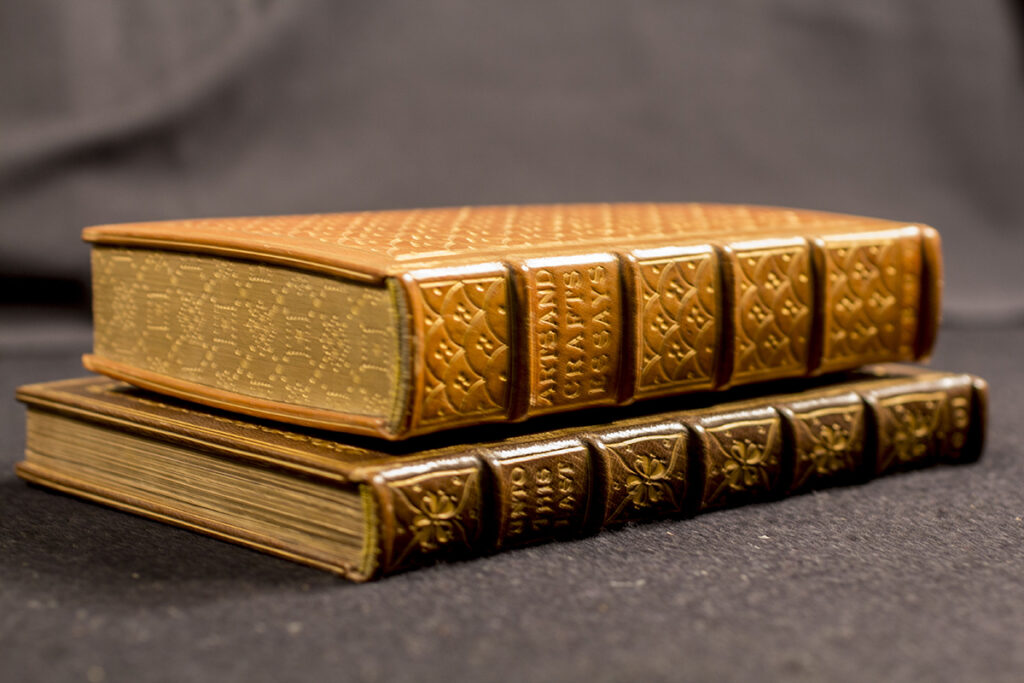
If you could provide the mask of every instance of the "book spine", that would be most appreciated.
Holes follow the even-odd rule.
[[[593,487],[594,465],[587,445],[579,439],[569,438],[481,450],[480,456],[488,472],[492,487],[491,520],[489,549],[498,550],[552,540],[581,536],[587,527],[590,495]]]
[[[695,481],[693,501],[690,508],[695,512],[700,512],[774,498],[781,492],[782,474],[789,469],[783,460],[792,454],[783,451],[782,416],[772,405],[764,404],[697,417],[688,423],[693,435],[691,450],[691,460]]]
[[[511,414],[515,345],[513,341],[513,294],[507,267],[501,263],[490,263],[470,268],[438,269],[412,272],[402,277],[410,323],[408,334],[410,350],[410,386],[407,409],[396,411],[406,419],[396,430],[408,434],[425,433],[461,425],[507,420]]]
[[[935,375],[914,378],[867,381],[851,389],[837,389],[750,401],[737,406],[680,413],[603,428],[582,436],[563,436],[484,448],[461,456],[384,469],[372,480],[377,502],[378,573],[389,573],[428,563],[584,535],[628,522],[685,516],[868,479],[875,476],[941,462],[970,462],[980,455],[985,428],[986,388],[982,381],[967,375]]]
[[[621,369],[623,359],[634,346],[624,337],[630,312],[625,310],[620,259],[615,253],[596,253],[586,255],[525,260],[517,265],[514,273],[522,323],[518,338],[523,381],[516,385],[522,388],[514,403],[513,419],[585,407],[616,405],[632,392],[624,384]]]
[[[680,516],[689,512],[690,492],[697,477],[691,470],[689,448],[691,433],[681,421],[669,419],[655,424],[642,424],[605,431],[586,439],[593,453],[596,476],[593,497],[590,531],[640,520]]]
[[[931,380],[882,387],[865,392],[864,397],[868,410],[868,424],[873,442],[872,457],[866,460],[868,474],[874,476],[918,467],[938,462],[970,462],[980,457],[987,411],[987,385],[981,380],[965,375],[952,375]]]
[[[480,552],[484,545],[485,504],[490,491],[485,481],[482,462],[472,454],[384,470],[373,477],[364,491],[368,491],[376,527],[370,536],[377,544],[376,557],[370,560],[359,578],[365,579],[435,562],[444,559],[455,559]]]
[[[787,448],[791,453],[785,478],[787,495],[830,486],[856,483],[866,478],[865,454],[875,441],[866,444],[867,408],[861,396],[854,391],[843,391],[829,395],[783,402],[777,407],[782,416]]]
[[[938,322],[941,270],[937,233],[923,226],[900,226],[876,230],[802,237],[731,241],[496,262],[465,268],[444,268],[410,272],[402,278],[410,315],[410,391],[397,434],[407,436],[468,424],[511,420],[581,408],[629,403],[635,400],[850,369],[864,364],[915,359],[929,354]]]
[[[865,364],[918,358],[927,354],[933,341],[938,318],[939,266],[935,231],[929,228],[905,227],[891,230],[847,236],[832,236],[814,240],[814,263],[818,274],[817,335],[820,347],[811,365],[812,372],[821,373],[847,369]]]

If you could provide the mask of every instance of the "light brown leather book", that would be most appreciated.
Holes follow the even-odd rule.
[[[319,567],[359,581],[436,561],[582,535],[627,522],[686,515],[869,478],[916,466],[973,461],[980,455],[985,427],[986,384],[968,375],[879,367],[842,381],[804,380],[796,393],[751,394],[710,407],[689,396],[607,411],[589,411],[521,424],[463,431],[397,443],[277,426],[196,407],[103,378],[88,378],[22,387],[18,397],[29,406],[26,458],[16,469],[26,480]],[[608,414],[631,416],[606,423]]]
[[[920,359],[928,354],[937,330],[941,281],[939,239],[928,226],[812,211],[703,204],[605,204],[465,208],[202,220],[104,226],[84,230],[93,246],[95,346],[86,368],[159,392],[228,410],[312,427],[397,439],[463,425],[507,421],[578,408],[624,404],[640,399],[849,369],[868,363]]]

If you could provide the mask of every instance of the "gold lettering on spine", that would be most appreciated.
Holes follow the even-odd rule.
[[[581,530],[585,515],[590,476],[588,455],[584,447],[577,445],[548,451],[544,446],[525,449],[525,453],[509,453],[495,456],[491,460],[500,489],[498,510],[499,546],[518,545],[574,535]]]
[[[512,467],[509,478],[509,516],[508,536],[520,536],[525,530],[525,522],[529,518],[528,505],[530,494],[527,488],[528,482],[528,477],[526,469],[520,466]]]
[[[530,373],[532,391],[530,412],[536,414],[584,406],[615,403],[621,340],[620,333],[622,315],[618,260],[610,255],[599,255],[571,263],[538,260],[526,263],[527,297],[534,314],[528,342],[533,348],[533,361]]]

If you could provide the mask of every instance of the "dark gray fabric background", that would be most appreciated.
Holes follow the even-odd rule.
[[[932,223],[944,235],[947,264],[946,321],[934,365],[986,375],[994,388],[990,446],[981,464],[904,474],[874,483],[420,571],[365,587],[216,541],[29,487],[9,474],[23,447],[23,411],[12,399],[0,399],[0,678],[6,681],[308,680],[709,680],[1020,680],[1024,674],[1024,468],[1019,430],[1024,332],[1024,10],[1010,0],[720,0],[700,2],[343,2],[113,0],[18,2],[0,2],[0,396],[11,396],[17,384],[81,374],[78,356],[90,344],[87,304],[88,258],[77,232],[86,224],[181,217],[514,202],[649,200],[750,202],[836,210]]]

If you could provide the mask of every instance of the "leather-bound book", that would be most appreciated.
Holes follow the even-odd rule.
[[[28,406],[27,453],[16,471],[26,480],[338,573],[360,581],[432,562],[583,535],[628,522],[689,515],[833,485],[861,482],[878,475],[924,465],[973,461],[980,455],[985,426],[985,383],[969,375],[878,368],[841,381],[804,380],[794,393],[749,394],[710,406],[679,397],[607,411],[587,411],[557,418],[561,429],[550,429],[551,417],[524,424],[471,429],[396,443],[278,425],[203,409],[101,377],[25,386],[18,395]],[[608,412],[627,417],[607,423]]]
[[[812,211],[706,204],[597,204],[464,208],[198,220],[103,226],[86,229],[84,237],[93,244],[95,345],[85,367],[141,387],[227,410],[316,428],[398,439],[465,425],[519,420],[550,413],[849,369],[868,363],[920,359],[928,354],[936,334],[941,284],[939,241],[935,230],[923,225]]]

